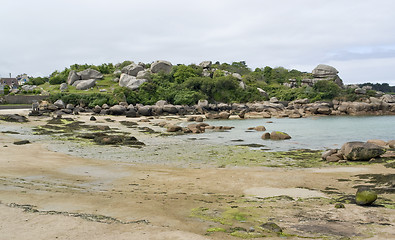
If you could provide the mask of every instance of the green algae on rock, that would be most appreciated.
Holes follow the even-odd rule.
[[[355,199],[356,203],[356,204],[365,206],[373,204],[374,200],[375,202],[377,198],[377,194],[374,190],[367,188],[361,188],[357,191]]]

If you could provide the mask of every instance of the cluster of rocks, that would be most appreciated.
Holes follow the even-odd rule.
[[[128,88],[132,90],[136,90],[145,82],[147,82],[151,73],[156,73],[163,72],[167,74],[171,72],[172,68],[172,64],[170,62],[162,60],[157,60],[151,64],[150,68],[146,68],[146,65],[142,63],[137,64],[133,63],[122,68],[122,70],[116,70],[113,74],[120,74],[120,78],[115,78],[114,81],[119,83],[119,86]]]
[[[391,149],[395,148],[395,139],[387,142],[380,140],[369,140],[366,142],[348,142],[344,144],[340,149],[332,149],[325,151],[322,155],[322,159],[331,162],[337,162],[346,160],[351,161],[368,161],[375,158],[382,156],[386,151],[386,149]]]
[[[203,133],[207,130],[220,131],[226,131],[230,130],[235,127],[223,126],[212,126],[206,123],[201,122],[199,123],[195,123],[189,124],[185,127],[177,126],[179,125],[170,124],[166,122],[163,122],[158,125],[167,129],[167,132],[177,132],[188,133],[192,133],[196,134]]]
[[[76,87],[77,90],[86,90],[91,88],[95,86],[98,79],[102,79],[104,75],[100,73],[100,72],[93,69],[87,69],[79,72],[77,72],[73,70],[70,71],[67,80],[67,84]],[[63,83],[60,87],[60,90],[63,91],[67,89],[67,85]]]
[[[328,81],[332,81],[338,85],[338,86],[343,88],[344,86],[342,79],[338,76],[338,72],[339,73],[337,69],[331,66],[323,64],[319,64],[316,68],[314,68],[312,72],[313,78],[311,79],[302,79],[301,82],[301,86],[308,86],[312,87],[313,85],[319,81],[325,80]],[[296,79],[289,79],[289,82],[284,83],[283,85],[291,88],[295,88],[299,86]]]
[[[159,101],[154,105],[146,105],[138,104],[134,105],[123,102],[113,106],[105,104],[90,109],[82,104],[75,106],[72,104],[65,104],[62,100],[58,100],[52,104],[43,100],[38,107],[33,106],[33,111],[29,115],[40,115],[46,112],[55,112],[58,114],[77,114],[80,112],[92,112],[96,114],[107,115],[124,115],[128,117],[171,115],[183,115],[204,114],[207,119],[227,119],[232,115],[238,116],[242,118],[260,117],[264,118],[279,117],[299,118],[314,115],[391,115],[395,114],[395,95],[385,95],[379,98],[371,97],[366,102],[343,102],[335,100],[327,102],[318,102],[312,103],[307,99],[301,99],[290,102],[279,101],[275,98],[271,98],[269,101],[241,104],[237,103],[229,104],[222,103],[212,104],[205,100],[198,101],[198,104],[192,106],[182,105],[172,105],[163,100]]]
[[[238,104],[233,104],[231,109],[240,111],[244,110],[243,116],[250,114],[251,115],[259,115],[265,118],[276,117],[281,117],[298,118],[313,115],[391,115],[395,114],[395,95],[384,95],[380,98],[372,97],[363,102],[351,102],[334,100],[332,101],[325,101],[310,103],[309,99],[300,99],[289,102],[279,101],[275,98],[272,98],[268,101],[256,103]]]
[[[290,137],[287,133],[279,131],[272,131],[271,133],[267,132],[266,132],[260,137],[264,140],[284,140],[291,139],[291,135]],[[266,128],[263,126],[255,126],[257,127],[252,127],[248,128],[248,131],[254,130],[255,131],[266,131]]]

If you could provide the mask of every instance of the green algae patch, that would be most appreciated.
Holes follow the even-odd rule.
[[[201,207],[199,208],[192,209],[190,216],[196,218],[198,218],[202,220],[214,222],[230,226],[239,222],[245,222],[247,221],[249,217],[253,216],[249,213],[245,212],[241,212],[241,211],[235,208],[230,208],[223,210],[212,210],[208,208]]]
[[[218,166],[246,166],[285,167],[309,168],[316,167],[320,167],[329,164],[321,159],[321,153],[322,151],[305,149],[289,151],[273,152],[268,152],[258,149],[251,149],[247,147],[235,146],[227,146],[220,149],[212,149],[209,153],[217,162]]]
[[[209,233],[218,232],[226,232],[226,229],[218,227],[215,227],[207,229],[208,234]]]
[[[79,121],[75,121],[71,118],[53,118],[47,122],[47,124],[33,128],[33,134],[38,135],[51,135],[54,139],[88,143],[89,141],[98,145],[123,145],[131,147],[135,147],[140,148],[146,144],[139,141],[134,137],[129,135],[129,133],[120,132],[116,132],[112,130],[109,126],[103,125],[86,125]]]

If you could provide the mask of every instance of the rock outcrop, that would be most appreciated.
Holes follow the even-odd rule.
[[[80,72],[77,72],[73,70],[70,71],[68,76],[67,83],[69,85],[75,86],[77,90],[85,90],[95,86],[96,82],[96,80],[104,78],[103,77],[103,73],[102,75],[99,71],[92,69],[87,69]]]
[[[344,86],[342,81],[338,75],[338,73],[339,73],[337,69],[331,66],[322,64],[319,64],[312,72],[314,78],[313,81],[314,82],[321,80],[324,80],[333,81],[338,85],[341,87],[343,87]]]

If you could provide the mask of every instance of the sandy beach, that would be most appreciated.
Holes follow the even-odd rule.
[[[388,187],[388,182],[371,182],[371,176],[394,176],[394,170],[382,163],[343,165],[330,165],[323,163],[311,168],[293,167],[274,167],[225,164],[219,160],[218,155],[224,156],[242,152],[249,153],[249,149],[184,141],[163,135],[163,131],[155,123],[162,121],[177,123],[184,119],[166,117],[141,121],[112,116],[98,116],[95,122],[89,120],[89,113],[71,117],[88,125],[105,125],[117,131],[128,132],[146,145],[140,148],[128,147],[100,146],[79,141],[70,141],[58,136],[37,136],[32,134],[32,128],[46,124],[50,118],[40,117],[31,117],[29,123],[12,123],[1,121],[0,142],[0,239],[209,239],[237,239],[254,237],[258,239],[347,239],[395,239],[394,192],[381,192],[376,205],[369,207],[358,206],[350,200],[356,191],[355,186],[370,184],[376,187]],[[137,121],[138,128],[128,128],[119,121]],[[281,232],[261,226],[273,222],[282,228]],[[14,141],[28,138],[31,144],[15,145]],[[144,132],[139,127],[148,127],[155,130],[155,134]],[[21,131],[20,135],[7,132],[2,129]],[[2,110],[0,114],[17,113],[10,110]],[[345,208],[335,208],[336,203],[342,203]],[[26,110],[16,110],[20,114],[26,114]]]

